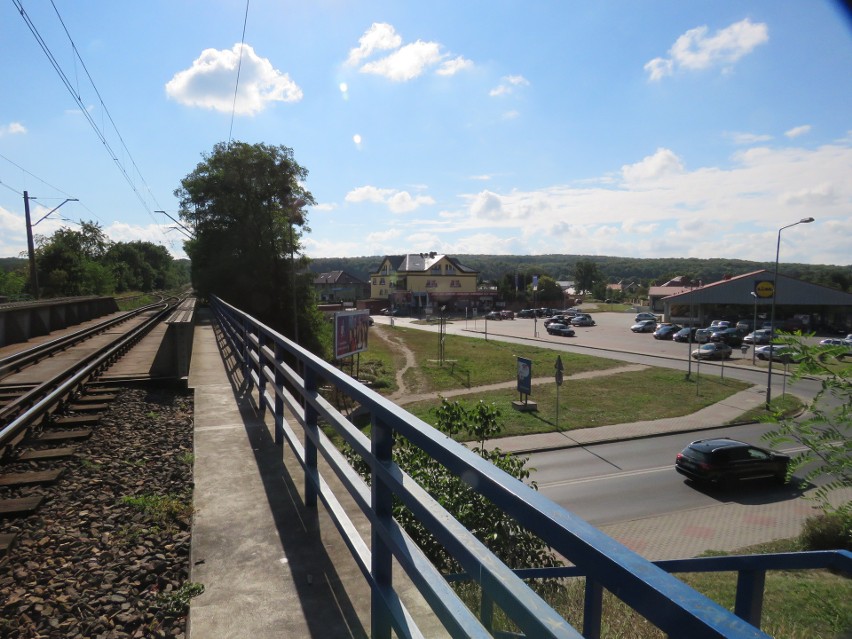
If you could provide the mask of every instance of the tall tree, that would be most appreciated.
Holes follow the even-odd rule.
[[[597,264],[589,260],[580,260],[575,265],[574,271],[575,289],[580,293],[591,291],[594,285],[601,277]]]
[[[174,193],[180,199],[180,217],[194,233],[194,238],[186,243],[185,248],[191,259],[193,282],[200,296],[217,295],[314,350],[319,350],[320,322],[312,298],[312,288],[304,275],[307,261],[301,254],[300,240],[307,227],[304,207],[315,203],[312,194],[302,186],[309,172],[295,161],[292,148],[235,142],[217,144]]]

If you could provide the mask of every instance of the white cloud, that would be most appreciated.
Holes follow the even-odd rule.
[[[824,183],[792,192],[787,192],[780,195],[779,200],[782,204],[796,206],[820,206],[834,204],[838,199],[838,194],[836,189],[832,184]]]
[[[648,73],[650,80],[657,81],[674,73],[675,69],[694,71],[732,64],[752,51],[756,47],[769,41],[768,28],[765,23],[753,23],[747,18],[708,36],[708,26],[703,26],[691,29],[679,37],[669,51],[669,58],[658,57],[647,63],[644,68]]]
[[[395,81],[408,81],[421,75],[426,68],[438,64],[441,60],[440,45],[433,42],[418,41],[404,46],[388,56],[379,60],[364,64],[361,68],[361,72],[379,75]]]
[[[359,46],[350,50],[349,56],[347,60],[348,65],[355,66],[375,52],[394,49],[398,48],[402,43],[402,37],[396,33],[392,25],[385,23],[373,23],[369,29],[363,34],[359,40]]]
[[[166,85],[166,92],[169,97],[184,105],[205,108],[230,113],[233,108],[238,115],[253,115],[259,113],[275,102],[297,102],[303,98],[302,90],[287,74],[275,69],[268,59],[259,57],[251,46],[237,44],[230,50],[205,49],[189,68],[178,72]],[[237,81],[237,68],[240,76],[237,97],[234,103],[234,88]]]
[[[392,213],[407,213],[415,210],[421,206],[434,204],[435,200],[431,196],[419,195],[412,196],[409,192],[391,189],[381,189],[370,185],[357,188],[346,194],[345,200],[352,203],[371,202],[385,205]]]
[[[494,97],[498,97],[510,94],[514,92],[516,88],[521,87],[529,86],[530,82],[520,75],[512,75],[503,77],[501,83],[496,87],[490,90],[489,96]]]
[[[785,132],[785,136],[792,139],[809,133],[811,129],[811,125],[804,125],[795,127]]]
[[[12,122],[6,125],[0,125],[0,137],[7,135],[25,134],[27,131],[26,127],[22,124],[18,122]]]
[[[742,145],[749,145],[772,140],[772,136],[767,134],[758,134],[742,132],[735,132],[728,135],[733,140],[735,144]]]
[[[437,75],[450,76],[473,67],[473,62],[461,56],[450,57],[450,54],[441,52],[441,45],[436,42],[418,40],[412,43],[403,45],[403,41],[392,25],[385,23],[375,23],[359,38],[359,46],[350,50],[346,64],[350,66],[358,66],[361,73],[378,75],[397,82],[409,81],[420,76],[428,70],[434,68]],[[372,61],[365,61],[378,52],[393,52]]]
[[[336,203],[329,202],[325,203],[321,203],[314,206],[312,208],[313,211],[325,212],[332,211],[338,208],[338,206]]]
[[[447,60],[443,62],[436,72],[436,74],[449,76],[450,75],[454,75],[459,72],[473,67],[473,62],[460,56],[459,56],[451,60]]]
[[[658,148],[654,155],[646,157],[638,163],[622,166],[622,175],[625,182],[633,184],[656,180],[663,177],[680,174],[684,171],[683,161],[670,149]]]

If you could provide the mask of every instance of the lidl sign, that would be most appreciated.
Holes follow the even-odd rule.
[[[758,298],[770,299],[774,297],[775,287],[772,281],[765,280],[763,281],[757,281],[755,284],[754,291]]]

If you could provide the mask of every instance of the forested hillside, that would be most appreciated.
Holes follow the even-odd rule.
[[[573,280],[576,262],[593,262],[607,283],[634,282],[643,286],[659,285],[679,275],[689,276],[693,281],[712,282],[722,279],[726,275],[737,275],[763,269],[774,270],[774,262],[757,262],[730,259],[664,258],[647,259],[606,256],[560,255],[515,256],[511,255],[463,255],[453,255],[467,266],[479,271],[481,280],[497,281],[514,272],[525,275],[547,275],[557,280]],[[781,263],[779,271],[785,275],[849,292],[852,287],[852,266],[793,264]],[[314,273],[342,270],[365,280],[378,268],[384,256],[370,256],[351,258],[319,258],[312,260],[310,267]]]

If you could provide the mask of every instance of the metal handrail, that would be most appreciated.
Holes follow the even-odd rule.
[[[315,507],[318,498],[324,503],[372,590],[372,636],[390,637],[392,628],[400,637],[422,636],[393,588],[391,564],[394,558],[417,587],[452,637],[492,637],[487,620],[481,621],[461,601],[391,515],[394,498],[403,502],[481,587],[485,597],[499,606],[527,637],[598,637],[602,612],[602,590],[606,588],[662,630],[674,636],[746,638],[768,636],[761,631],[466,448],[250,316],[216,297],[210,298],[221,329],[253,392],[256,388],[261,409],[273,411],[276,444],[286,440],[305,471],[305,505]],[[401,435],[528,528],[587,575],[583,635],[578,632],[392,461],[393,433]],[[373,526],[369,544],[358,533],[338,499],[318,470],[317,457],[320,453]],[[370,412],[371,432],[369,439],[319,394],[319,383],[330,384]],[[320,418],[333,429],[371,466],[371,484],[367,485],[318,427]],[[296,435],[295,424],[304,431],[304,445]]]

